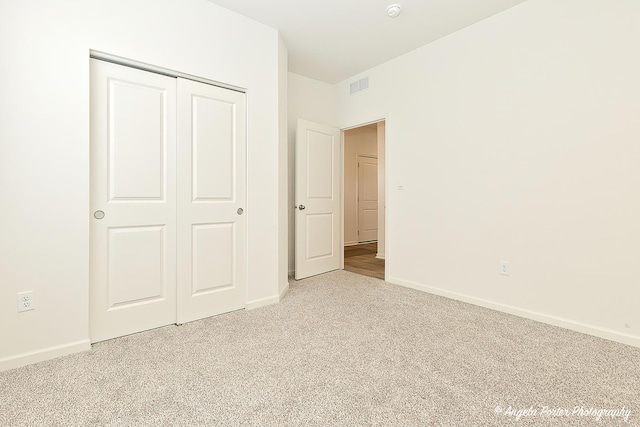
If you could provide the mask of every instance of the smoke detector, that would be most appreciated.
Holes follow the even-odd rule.
[[[388,15],[390,18],[394,18],[398,16],[400,14],[401,10],[401,6],[398,4],[392,4],[388,6],[386,10]]]

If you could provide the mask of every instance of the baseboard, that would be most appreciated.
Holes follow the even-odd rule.
[[[385,255],[383,254],[378,254],[380,253],[376,254],[376,258],[379,259],[385,260],[383,259],[385,259]]]
[[[23,353],[16,355],[3,358],[0,358],[0,372],[21,367],[32,364],[65,356],[72,354],[89,350],[91,347],[89,339],[64,344],[30,352]]]
[[[536,321],[609,340],[640,348],[640,338],[608,329],[594,326],[575,321],[528,310],[479,298],[455,292],[445,290],[400,279],[392,277],[387,277],[386,281],[393,284],[464,302]]]
[[[246,304],[246,310],[251,310],[279,303],[284,296],[289,290],[289,283],[287,283],[285,287],[281,290],[279,294],[272,296],[256,300],[250,301]]]
[[[276,304],[279,302],[279,295],[274,295],[272,296],[247,302],[246,306],[246,310],[251,310],[271,305]]]
[[[344,245],[346,247],[350,246],[354,246],[358,245],[358,242],[345,242]]]
[[[279,301],[281,301],[284,296],[289,290],[289,283],[287,283],[285,287],[280,291],[279,297]]]

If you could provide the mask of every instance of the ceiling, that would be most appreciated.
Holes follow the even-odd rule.
[[[214,3],[279,30],[289,52],[289,71],[329,83],[336,83],[509,8],[527,0],[214,0],[208,0]],[[402,6],[402,13],[396,18],[388,18],[385,7],[396,2]]]

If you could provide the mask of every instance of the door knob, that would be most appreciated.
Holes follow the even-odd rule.
[[[303,206],[302,204],[298,206],[299,211],[300,210],[304,210],[306,208],[304,204]]]
[[[244,211],[242,208],[238,208],[237,210],[237,214],[240,215],[242,215]]]
[[[94,218],[98,219],[99,220],[103,219],[105,217],[105,213],[103,211],[99,210],[98,210],[94,212]]]

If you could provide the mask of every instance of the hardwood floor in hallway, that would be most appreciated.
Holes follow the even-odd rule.
[[[377,242],[364,244],[344,247],[344,269],[356,273],[384,280],[385,268],[385,260],[376,258],[377,248]]]

